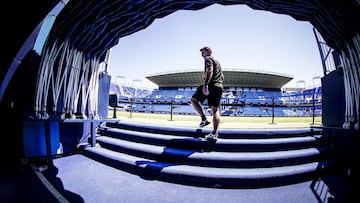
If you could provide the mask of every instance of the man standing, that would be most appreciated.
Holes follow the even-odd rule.
[[[191,102],[194,108],[198,113],[200,115],[202,120],[199,126],[203,127],[210,124],[205,115],[202,106],[203,102],[207,99],[210,107],[212,111],[213,121],[213,129],[211,133],[204,137],[208,140],[213,139],[217,139],[218,135],[218,131],[220,120],[220,110],[219,112],[220,103],[223,91],[223,85],[224,77],[220,63],[212,56],[212,49],[206,46],[202,48],[201,47],[200,51],[205,63],[204,68],[204,84],[199,86],[194,94],[192,95]]]

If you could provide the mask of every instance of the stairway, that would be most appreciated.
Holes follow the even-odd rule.
[[[331,167],[331,137],[322,135],[322,129],[267,129],[257,130],[223,129],[219,131],[219,139],[215,141],[208,141],[203,139],[204,135],[210,132],[210,129],[204,128],[169,127],[165,126],[150,126],[143,124],[130,123],[119,121],[107,121],[100,124],[97,130],[95,147],[87,145],[81,152],[88,157],[108,165],[148,179],[201,187],[230,188],[261,188],[292,184],[310,180],[325,175]]]

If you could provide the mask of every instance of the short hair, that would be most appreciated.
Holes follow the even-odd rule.
[[[207,51],[211,56],[212,52],[212,49],[210,47],[206,46],[204,47],[203,47],[199,50],[202,52],[203,51]]]

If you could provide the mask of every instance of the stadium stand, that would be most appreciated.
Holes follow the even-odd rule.
[[[292,77],[274,73],[267,73],[263,71],[250,71],[245,74],[251,78],[246,78],[248,86],[242,86],[245,82],[241,78],[233,82],[231,78],[225,85],[221,103],[221,115],[226,116],[257,116],[262,117],[277,116],[281,117],[286,116],[322,116],[322,110],[321,106],[322,90],[321,86],[317,87],[292,89],[288,91],[287,89],[282,89],[283,85],[290,81]],[[190,99],[196,88],[196,81],[199,85],[201,82],[198,76],[200,72],[188,71],[182,72],[178,70],[176,74],[171,73],[173,78],[177,78],[177,82],[171,82],[170,74],[165,74],[153,75],[147,78],[158,84],[159,88],[151,91],[144,89],[125,86],[117,84],[111,84],[110,93],[118,95],[118,105],[125,108],[126,111],[153,113],[167,113],[193,115],[196,114],[190,103]],[[171,84],[178,84],[178,80],[182,85],[181,78],[189,77],[198,79],[187,87],[179,86],[177,87]],[[230,70],[232,71],[223,71],[228,75],[243,75],[245,71]],[[258,72],[262,72],[264,77],[259,84]],[[206,111],[210,116],[212,111]],[[165,82],[162,78],[167,76]],[[208,108],[205,103],[205,108]]]

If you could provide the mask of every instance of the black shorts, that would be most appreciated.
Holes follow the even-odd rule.
[[[210,106],[219,107],[223,91],[223,89],[219,87],[215,86],[209,86],[209,95],[204,95],[202,89],[203,89],[203,85],[200,85],[192,96],[192,98],[194,98],[202,104],[207,98],[208,102],[209,107]]]

